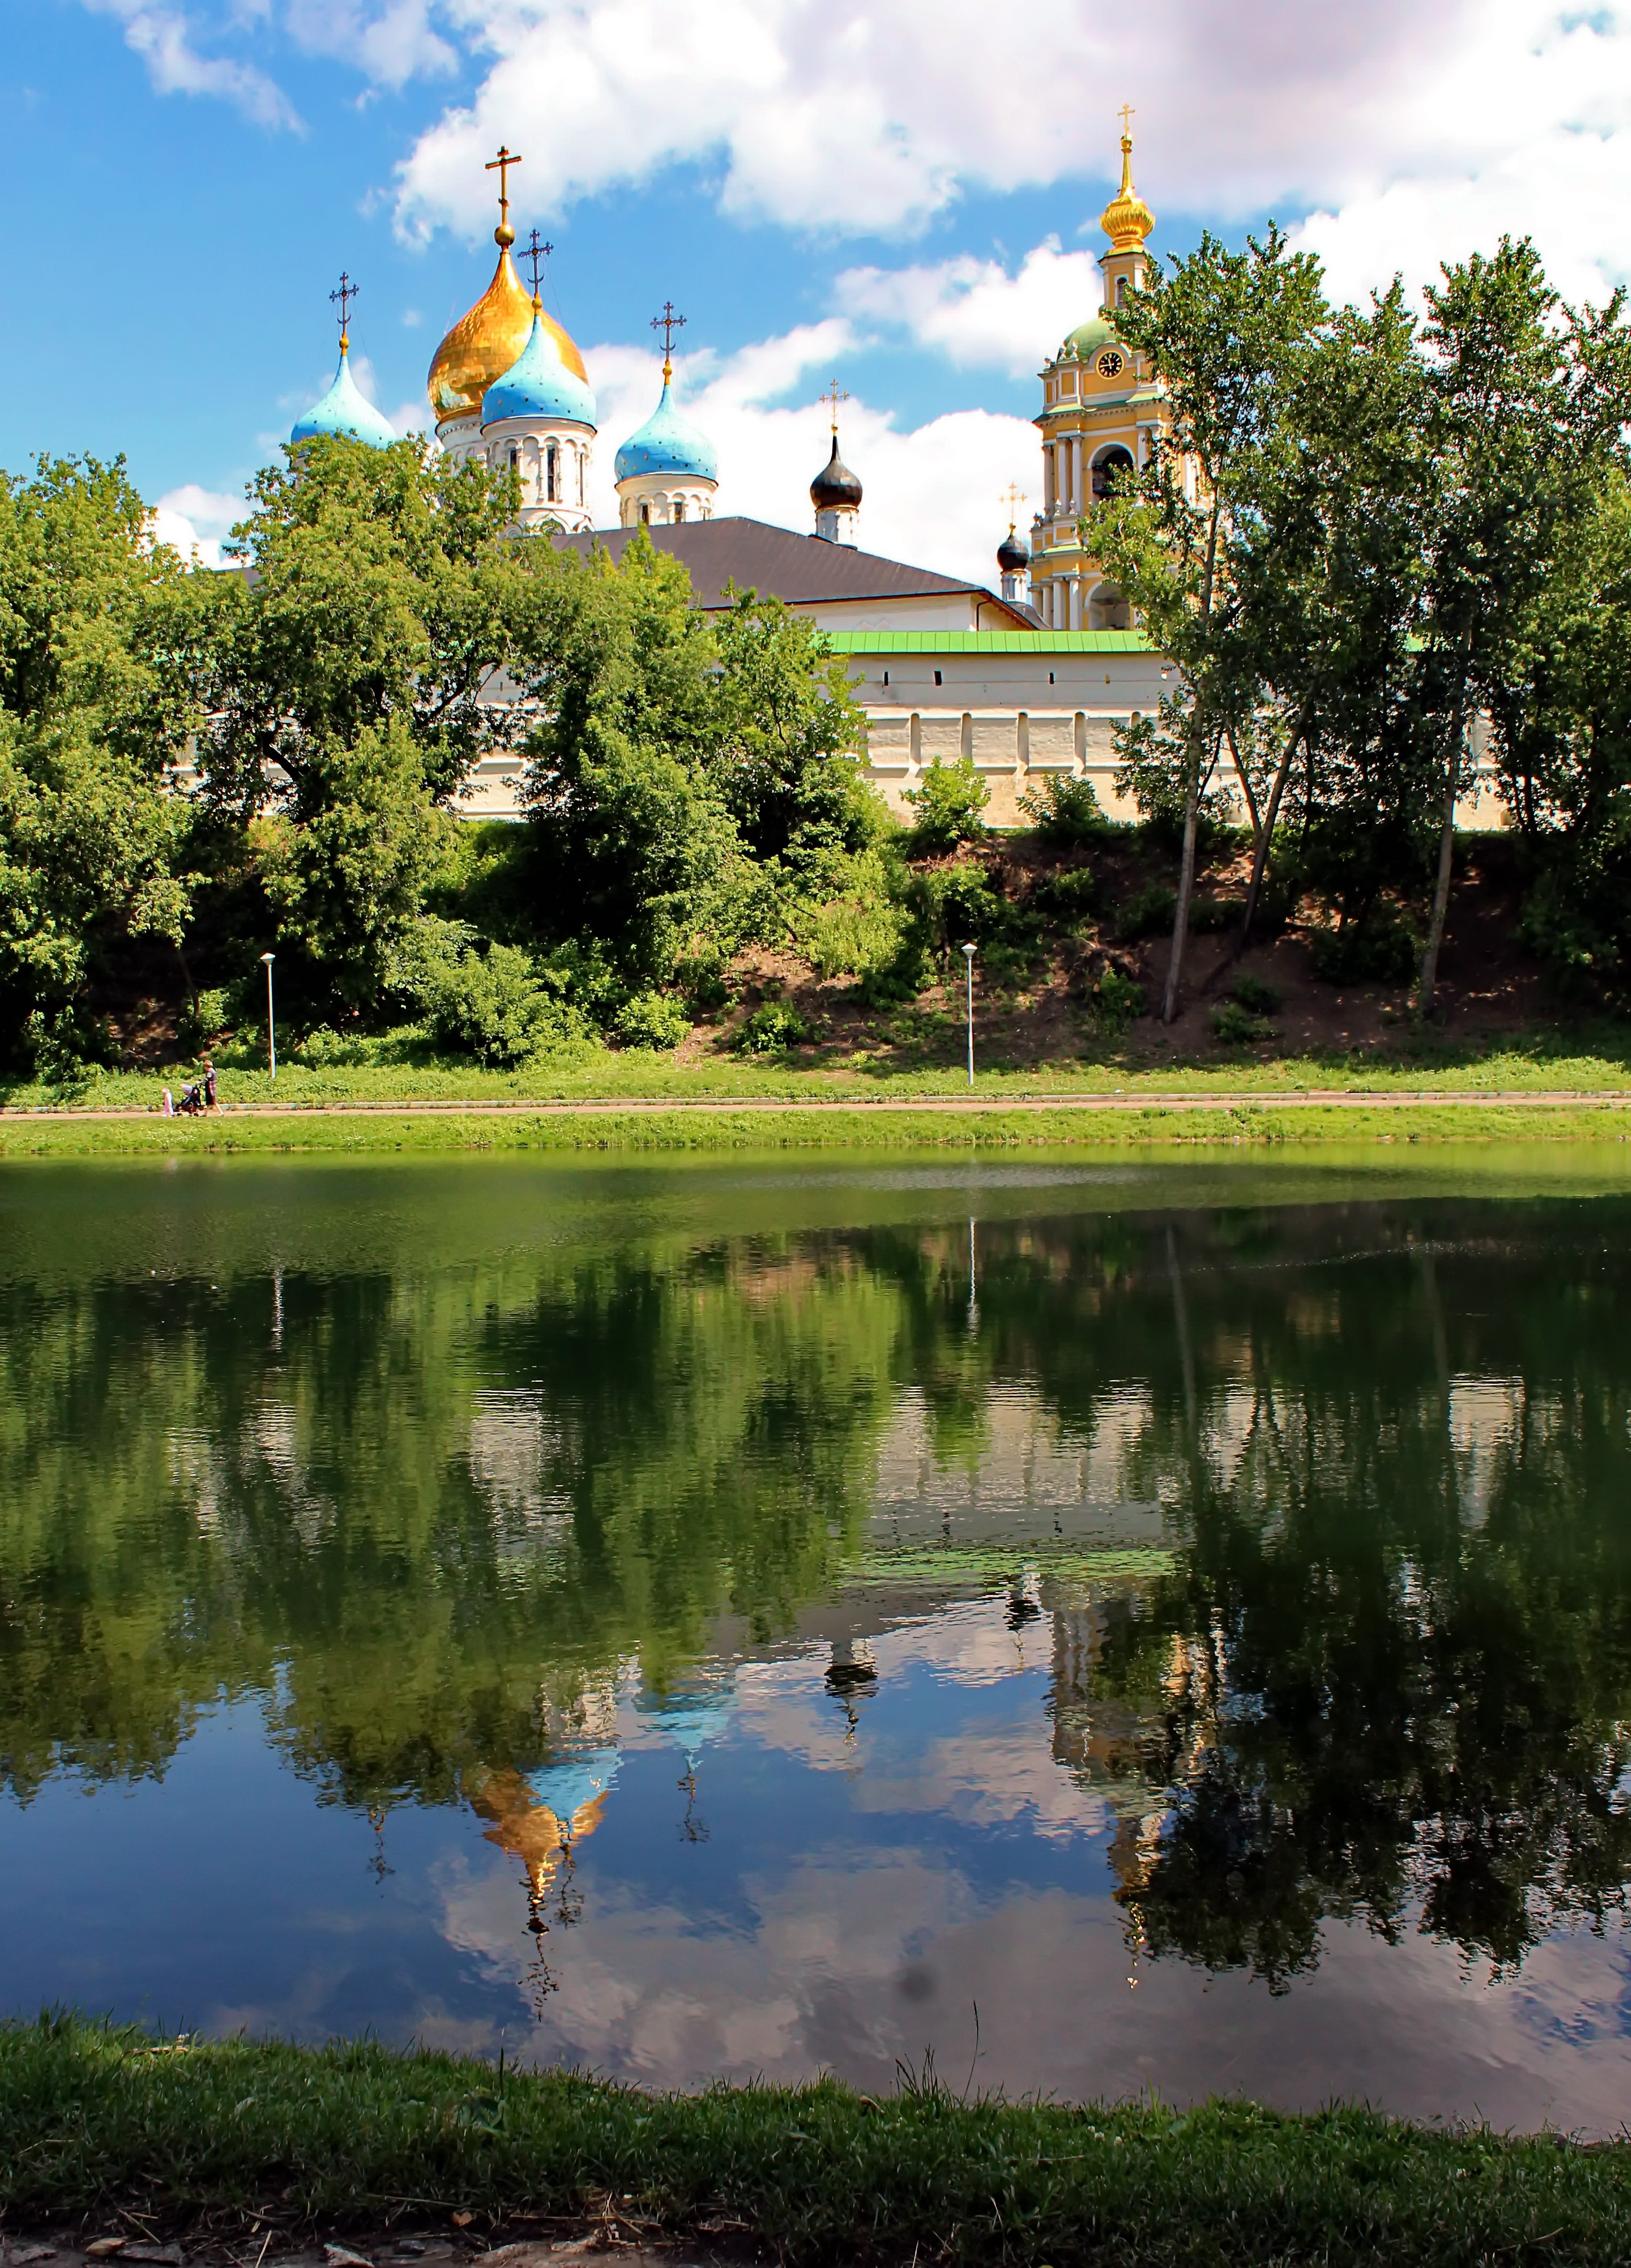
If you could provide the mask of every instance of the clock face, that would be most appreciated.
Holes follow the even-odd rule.
[[[1111,379],[1119,376],[1125,368],[1125,358],[1120,352],[1113,349],[1109,349],[1099,354],[1095,366],[1098,374],[1104,378]]]

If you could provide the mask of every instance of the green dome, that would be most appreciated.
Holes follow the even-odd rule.
[[[1102,310],[1097,315],[1078,327],[1068,335],[1063,343],[1063,351],[1086,360],[1104,346],[1116,342],[1116,331]]]

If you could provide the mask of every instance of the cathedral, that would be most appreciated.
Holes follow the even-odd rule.
[[[497,268],[484,293],[439,344],[426,379],[439,446],[456,461],[477,458],[519,478],[520,525],[584,550],[597,542],[616,556],[639,526],[687,564],[698,607],[721,608],[729,584],[775,595],[821,624],[835,651],[851,659],[856,696],[866,715],[867,770],[896,810],[929,763],[970,758],[987,782],[993,825],[1022,824],[1022,800],[1051,775],[1090,778],[1107,813],[1124,816],[1115,789],[1114,727],[1158,703],[1172,671],[1134,626],[1126,600],[1081,546],[1079,519],[1117,468],[1145,461],[1162,414],[1162,391],[1116,335],[1115,308],[1144,276],[1154,217],[1132,184],[1132,138],[1123,132],[1121,187],[1103,212],[1103,304],[1067,335],[1040,372],[1041,504],[1026,541],[1012,524],[996,549],[993,588],[867,553],[860,542],[863,484],[841,457],[835,399],[829,458],[811,482],[808,534],[717,511],[720,472],[715,450],[674,401],[671,306],[656,324],[666,335],[661,393],[649,417],[615,453],[618,526],[594,530],[587,476],[598,436],[596,401],[579,348],[542,307],[538,275],[547,248],[532,238],[530,292],[516,270],[507,186],[512,153],[501,150]],[[397,437],[351,378],[343,296],[340,364],[328,394],[293,427],[292,444],[328,432],[384,447]],[[471,816],[511,816],[517,809],[510,759],[492,758],[469,782],[464,806]]]

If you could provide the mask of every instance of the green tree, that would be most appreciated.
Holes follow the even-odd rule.
[[[1194,254],[1174,261],[1170,277],[1157,271],[1118,312],[1118,328],[1163,387],[1171,413],[1147,465],[1083,519],[1083,539],[1128,595],[1160,650],[1174,657],[1186,690],[1182,733],[1170,750],[1170,800],[1183,810],[1183,846],[1162,1017],[1170,1023],[1177,1012],[1202,807],[1232,720],[1253,704],[1257,693],[1250,645],[1241,638],[1241,596],[1236,555],[1249,526],[1261,463],[1301,364],[1328,317],[1317,263],[1309,254],[1289,254],[1277,230],[1236,254],[1206,234]]]
[[[1495,254],[1444,269],[1443,283],[1428,291],[1426,374],[1432,493],[1424,521],[1415,714],[1435,777],[1439,857],[1416,994],[1422,1014],[1432,1006],[1451,883],[1456,806],[1468,778],[1471,719],[1480,700],[1500,711],[1510,684],[1523,678],[1538,619],[1596,506],[1631,416],[1631,335],[1621,320],[1622,294],[1600,311],[1571,311],[1549,285],[1531,243],[1503,239]]]
[[[70,1061],[89,1042],[88,1013],[94,983],[139,937],[164,938],[179,948],[188,902],[185,812],[170,789],[195,714],[194,691],[204,632],[199,588],[173,552],[152,541],[150,512],[119,462],[41,459],[28,480],[0,475],[0,1045],[27,1048],[48,1061]]]
[[[433,854],[438,811],[446,811],[480,753],[504,740],[514,720],[501,679],[530,578],[555,566],[551,547],[505,538],[513,513],[513,482],[471,463],[451,468],[415,438],[379,452],[343,438],[304,442],[252,483],[252,512],[234,533],[233,550],[245,572],[218,578],[206,728],[200,735],[198,762],[206,812],[240,830],[255,828],[263,886],[296,954],[291,982],[360,1003],[376,995],[381,967],[414,911]]]

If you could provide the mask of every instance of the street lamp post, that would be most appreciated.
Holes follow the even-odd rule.
[[[963,945],[967,970],[967,1016],[968,1083],[971,1089],[974,1084],[974,1039],[972,974],[976,946],[972,942]]]
[[[269,951],[260,956],[266,968],[268,1010],[269,1055],[271,1083],[275,1084],[277,1069],[273,985],[273,954]]]

